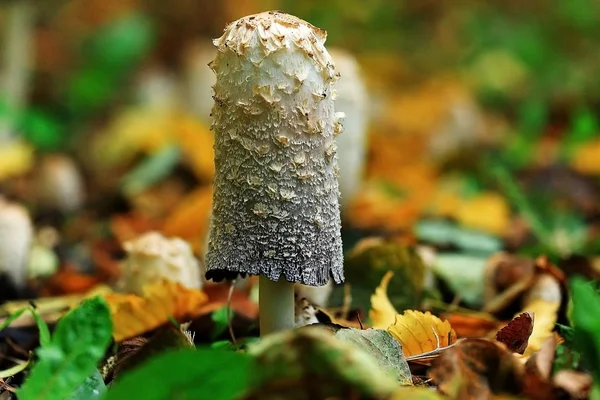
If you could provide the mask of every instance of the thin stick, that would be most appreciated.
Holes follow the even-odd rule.
[[[227,320],[228,327],[230,336],[233,344],[237,347],[237,344],[232,325],[232,313],[231,306],[232,298],[235,287],[235,280],[233,280],[230,284],[229,292],[228,295],[226,312]]]

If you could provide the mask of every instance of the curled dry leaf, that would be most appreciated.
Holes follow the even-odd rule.
[[[143,297],[127,294],[108,293],[105,297],[110,309],[114,327],[113,338],[118,342],[141,334],[156,328],[168,321],[169,317],[179,320],[196,316],[202,305],[208,301],[207,295],[198,290],[186,288],[180,284],[166,280],[162,280],[156,283],[145,286]]]
[[[456,334],[450,325],[448,321],[443,321],[429,312],[424,313],[419,311],[408,310],[402,315],[396,315],[394,324],[387,329],[402,345],[403,352],[406,357],[419,355],[433,351],[450,345],[456,342]]]
[[[523,354],[527,347],[529,338],[532,333],[534,325],[534,317],[532,313],[528,312],[523,312],[512,320],[496,334],[496,340],[506,345],[509,350],[519,354]]]
[[[499,323],[494,317],[488,314],[475,312],[471,313],[446,313],[441,316],[448,321],[455,331],[458,337],[465,338],[473,338],[485,336],[498,329]]]
[[[440,392],[447,394],[451,394],[460,399],[483,399],[492,398],[492,394],[519,394],[522,386],[523,367],[502,343],[483,339],[465,339],[443,352],[438,358],[434,360],[428,374],[434,383],[438,385]],[[457,389],[456,385],[457,379],[460,384]]]
[[[384,276],[379,286],[376,288],[375,292],[371,297],[371,309],[369,312],[369,317],[372,322],[373,328],[378,329],[386,329],[394,323],[398,312],[391,303],[387,295],[387,289],[390,281],[394,274],[389,270]]]

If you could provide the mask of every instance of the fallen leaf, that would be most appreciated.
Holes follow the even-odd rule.
[[[208,232],[210,213],[211,215],[212,195],[213,197],[212,186],[207,187],[201,187],[186,196],[178,205],[165,219],[162,231],[166,236],[180,237],[187,241],[191,244],[195,252],[203,255],[206,236]]]
[[[257,360],[262,371],[262,384],[243,399],[287,399],[364,398],[388,398],[398,387],[398,380],[393,374],[385,373],[381,370],[377,361],[370,353],[354,343],[337,338],[332,332],[321,326],[310,326],[287,331],[266,336],[251,346],[248,351]]]
[[[384,276],[380,284],[376,289],[375,292],[371,297],[371,308],[369,312],[369,318],[371,319],[373,327],[377,329],[388,329],[395,321],[396,316],[398,313],[394,306],[391,303],[387,295],[387,289],[390,281],[394,274],[389,270]]]
[[[457,338],[455,332],[447,321],[443,321],[429,312],[424,313],[419,311],[407,310],[401,315],[396,315],[395,322],[387,330],[399,341],[402,346],[403,352],[406,357],[414,356],[433,351],[437,349],[446,347],[456,342]]]
[[[509,350],[519,354],[523,354],[527,347],[529,338],[532,333],[534,325],[534,317],[532,313],[528,312],[523,312],[512,320],[496,334],[496,340],[506,345]]]
[[[337,338],[354,343],[366,351],[376,359],[381,370],[394,376],[397,378],[398,384],[403,385],[412,385],[412,381],[410,369],[406,360],[402,354],[402,349],[398,342],[385,330],[373,329],[357,330],[359,329],[340,329],[335,334]]]
[[[600,139],[596,139],[596,140],[589,142],[582,146],[579,146],[571,158],[571,166],[579,173],[591,175],[600,175]]]
[[[34,160],[34,149],[28,144],[19,140],[15,140],[3,143],[0,147],[0,181],[25,173],[33,166]]]
[[[203,305],[197,312],[198,316],[213,312],[227,306],[228,302],[230,288],[229,285],[221,284],[208,284],[203,288],[203,292],[208,296],[208,302]],[[259,310],[258,310],[258,304],[251,300],[246,292],[236,289],[232,292],[230,307],[233,311],[240,314],[249,319],[257,319]]]
[[[518,362],[502,343],[483,339],[465,339],[441,353],[439,357],[432,362],[432,366],[428,373],[433,382],[438,385],[440,392],[447,394],[453,394],[459,399],[485,399],[492,398],[492,394],[519,394],[522,386],[523,366]],[[459,395],[457,397],[455,383],[457,378],[460,382]]]
[[[440,316],[449,322],[452,327],[455,331],[458,337],[465,338],[474,338],[486,336],[491,332],[497,330],[499,323],[494,317],[486,313],[462,313],[455,312],[453,313],[445,313]]]
[[[583,399],[588,398],[594,382],[590,375],[579,371],[562,370],[557,372],[553,378],[553,384],[557,387],[562,389],[574,398],[579,399]]]
[[[522,310],[526,312],[530,312],[535,316],[535,321],[532,333],[529,339],[529,343],[524,354],[528,356],[540,350],[547,338],[553,335],[553,331],[557,320],[562,298],[561,291],[561,287],[554,277],[548,274],[542,274],[537,277],[537,280],[530,289],[524,296]]]
[[[156,328],[168,321],[170,317],[180,320],[197,316],[202,307],[208,300],[207,295],[201,291],[186,288],[180,284],[165,280],[144,287],[144,297],[127,294],[110,293],[105,296],[111,311],[114,327],[113,338],[118,342],[128,338],[136,336]]]

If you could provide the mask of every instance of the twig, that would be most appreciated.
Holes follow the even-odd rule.
[[[356,311],[356,315],[358,323],[359,323],[361,331],[362,330],[364,330],[364,328],[361,320],[359,311]]]
[[[233,344],[237,347],[237,344],[232,324],[231,311],[231,305],[233,293],[235,288],[234,283],[235,285],[235,280],[233,280],[230,284],[229,292],[228,295],[226,312],[227,318],[227,322],[230,336]]]
[[[344,294],[342,310],[342,319],[343,319],[347,320],[352,301],[351,288],[351,287],[347,282],[344,286]]]

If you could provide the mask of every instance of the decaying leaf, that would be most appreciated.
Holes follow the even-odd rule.
[[[387,329],[399,342],[402,346],[403,352],[406,357],[418,355],[436,350],[440,348],[446,347],[456,342],[457,338],[455,333],[448,321],[443,321],[429,312],[423,312],[411,310],[407,310],[401,315],[397,315],[394,323]]]
[[[534,317],[532,313],[528,312],[525,312],[520,314],[512,320],[496,334],[496,340],[506,345],[509,350],[519,354],[523,354],[527,347],[529,338],[532,333],[534,325]]]
[[[458,337],[465,338],[474,338],[486,336],[491,332],[496,331],[500,323],[494,317],[489,314],[485,313],[469,312],[471,313],[461,312],[454,312],[452,313],[445,313],[441,316],[447,321],[448,321],[455,331]]]
[[[353,329],[340,329],[335,334],[337,338],[354,343],[366,351],[376,359],[381,370],[396,377],[400,385],[412,385],[411,373],[407,362],[402,353],[402,347],[387,331],[376,329],[367,329],[363,330]]]
[[[247,399],[281,399],[304,400],[326,398],[388,398],[398,387],[397,379],[391,374],[383,373],[374,357],[357,345],[348,341],[341,340],[328,330],[318,326],[310,326],[296,330],[283,332],[267,336],[249,348],[249,353],[255,357],[263,370],[263,384]]]
[[[390,281],[393,276],[393,272],[388,271],[384,276],[380,284],[376,289],[374,294],[371,297],[371,308],[369,312],[369,317],[372,322],[373,328],[380,329],[386,329],[392,325],[395,321],[396,316],[398,313],[394,306],[391,303],[387,295],[387,289]]]
[[[484,399],[491,398],[493,394],[520,394],[522,386],[523,367],[502,343],[481,339],[465,339],[441,353],[440,357],[434,360],[428,375],[439,388],[442,393],[455,394],[456,390],[454,386],[455,379],[459,379],[460,385],[458,398],[465,399]]]
[[[562,370],[553,375],[552,372],[557,343],[556,337],[551,336],[543,344],[540,350],[529,358],[525,364],[525,370],[523,392],[529,399],[536,400],[557,400],[565,397],[561,392],[566,392],[571,398],[580,399],[587,398],[593,382],[590,375],[579,371]]]
[[[110,293],[105,296],[110,308],[114,326],[113,338],[118,342],[128,338],[136,336],[153,329],[167,322],[170,316],[178,320],[185,318],[190,318],[196,315],[200,310],[202,305],[208,301],[208,297],[202,291],[186,288],[177,283],[163,280],[145,287],[143,297],[127,294]]]

